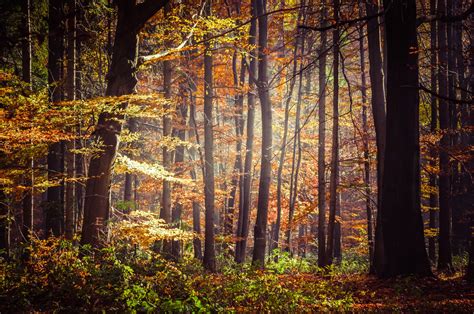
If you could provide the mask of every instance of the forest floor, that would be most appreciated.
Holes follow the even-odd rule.
[[[158,254],[148,251],[131,251],[129,246],[106,247],[98,251],[91,251],[85,247],[79,247],[65,240],[52,238],[45,240],[38,240],[29,248],[27,260],[19,252],[8,260],[0,259],[0,313],[35,312],[164,312],[200,313],[217,312],[223,313],[262,312],[292,313],[329,311],[334,312],[435,312],[474,313],[474,286],[463,280],[461,271],[449,276],[441,274],[428,278],[404,277],[383,280],[367,275],[367,261],[365,256],[346,255],[339,264],[323,269],[318,268],[314,260],[289,257],[288,253],[282,253],[277,261],[269,259],[265,270],[254,269],[249,263],[237,264],[227,257],[218,255],[219,273],[209,273],[204,270],[200,261],[187,256],[179,262],[168,261]],[[454,269],[465,269],[465,258]]]
[[[464,281],[459,273],[452,276],[448,276],[441,275],[436,278],[427,278],[421,279],[409,278],[402,278],[382,280],[369,275],[350,275],[340,279],[343,283],[344,289],[352,292],[354,303],[352,307],[354,311],[386,311],[384,310],[410,312],[414,311],[431,312],[467,312],[472,313],[474,310],[474,286]]]

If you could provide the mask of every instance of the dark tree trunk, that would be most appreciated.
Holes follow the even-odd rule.
[[[366,59],[364,45],[363,28],[360,28],[359,33],[360,40],[359,45],[360,55],[361,77],[362,115],[363,143],[363,147],[364,169],[363,174],[365,190],[365,204],[367,224],[367,236],[369,255],[369,269],[373,269],[374,244],[373,239],[373,224],[372,217],[371,194],[370,166],[369,147],[369,133],[367,115],[367,96],[366,73]],[[360,16],[364,15],[360,6]]]
[[[279,163],[277,174],[277,216],[273,232],[273,237],[271,246],[271,250],[277,249],[279,245],[281,225],[282,201],[282,183],[283,179],[282,177],[283,169],[285,162],[286,151],[288,131],[289,118],[290,104],[292,97],[297,75],[297,62],[298,38],[295,38],[295,45],[293,53],[293,68],[291,76],[289,89],[288,94],[285,101],[285,107],[284,126],[282,142],[280,150],[280,154]]]
[[[203,261],[205,269],[212,272],[216,272],[215,250],[214,227],[214,204],[215,188],[214,177],[213,134],[213,59],[209,41],[206,41],[206,49],[204,55],[204,128],[205,171],[205,176],[204,180],[205,186],[205,236],[204,259]],[[211,16],[211,4],[209,0],[206,4],[205,13],[207,17]]]
[[[234,85],[238,93],[235,98],[234,120],[235,124],[235,131],[237,139],[236,142],[236,157],[233,170],[231,186],[231,190],[228,202],[225,226],[225,235],[230,237],[233,233],[234,221],[236,197],[238,191],[240,196],[240,200],[242,201],[242,182],[243,184],[242,175],[242,150],[243,126],[244,122],[243,117],[243,107],[244,95],[242,90],[241,90],[245,82],[245,76],[246,72],[245,63],[245,58],[243,55],[241,61],[240,74],[237,73],[237,52],[235,52],[233,59],[233,67]],[[243,202],[239,202],[240,207]]]
[[[238,263],[243,263],[246,257],[248,233],[249,233],[249,225],[251,202],[251,190],[252,168],[253,151],[254,131],[255,107],[256,99],[254,89],[255,85],[252,78],[256,75],[257,69],[257,61],[255,57],[258,52],[254,48],[250,54],[249,69],[248,68],[249,81],[249,91],[247,95],[247,104],[248,108],[247,115],[246,148],[244,167],[242,193],[242,204],[239,209],[239,215],[237,229],[237,237],[235,257],[235,261]],[[249,36],[249,43],[252,47],[256,45],[257,27],[257,22],[255,18],[257,16],[256,7],[256,0],[251,0],[251,13],[253,18],[250,25]]]
[[[65,201],[65,232],[66,238],[71,240],[73,238],[75,221],[76,201],[75,193],[76,189],[74,181],[76,168],[74,152],[71,151],[75,149],[75,140],[71,140],[66,143],[67,152],[66,150],[65,154],[67,174],[68,181],[66,182]],[[66,87],[67,99],[73,101],[75,100],[76,92],[75,90],[76,86],[76,7],[76,0],[69,0],[68,3],[67,38],[67,70]]]
[[[22,80],[25,82],[30,84],[28,89],[32,90],[32,53],[31,30],[31,4],[30,0],[22,0],[21,4],[22,8],[22,19],[23,35],[24,37],[22,41]],[[34,192],[34,160],[30,159],[30,169],[26,172],[25,179],[25,184],[29,189],[24,193],[24,197],[22,205],[23,207],[23,218],[22,231],[24,239],[28,240],[31,231],[33,231]]]
[[[319,135],[318,146],[318,216],[318,266],[323,267],[327,265],[326,254],[326,236],[325,232],[326,226],[326,181],[325,174],[326,170],[325,163],[325,149],[326,127],[326,69],[327,53],[326,55],[327,36],[326,32],[321,32],[321,41],[319,63],[319,72],[318,76],[319,86],[319,102],[318,117],[319,121],[318,131]],[[327,16],[325,4],[325,1],[323,0],[322,7],[322,26],[326,25]]]
[[[61,77],[62,59],[64,47],[63,41],[64,27],[63,1],[55,0],[51,0],[49,4],[49,16],[48,23],[49,27],[48,42],[48,80],[50,97],[50,101],[54,103],[61,101]],[[47,202],[45,205],[45,218],[46,232],[49,236],[51,232],[54,236],[58,236],[62,234],[63,207],[62,198],[62,188],[59,184],[62,174],[62,144],[58,142],[51,145],[49,148],[47,160],[48,168],[48,180],[53,181],[55,185],[47,189]]]
[[[339,105],[338,101],[339,97],[339,31],[337,27],[333,31],[333,93],[333,108],[332,131],[332,146],[331,163],[330,186],[330,196],[329,211],[328,232],[327,247],[326,260],[328,265],[332,264],[334,255],[335,237],[335,232],[336,216],[338,192],[337,190],[339,182]],[[334,0],[333,5],[334,19],[337,24],[339,20],[339,0]]]
[[[379,276],[390,277],[401,275],[430,275],[431,271],[425,248],[420,200],[419,97],[418,92],[418,54],[412,52],[417,49],[416,14],[416,0],[384,0],[384,7],[388,9],[385,16],[385,26],[387,54],[387,138],[384,165],[384,176],[382,192],[381,219],[383,234],[384,260],[384,269],[376,269]]]
[[[269,190],[271,181],[272,138],[272,116],[271,105],[268,82],[268,59],[267,55],[268,33],[268,17],[266,13],[266,0],[256,0],[258,28],[258,56],[259,60],[258,67],[258,80],[257,84],[261,107],[262,125],[262,138],[261,165],[258,197],[257,214],[254,232],[254,241],[253,264],[262,267],[264,266],[266,243],[267,224],[268,216]]]
[[[431,47],[430,62],[431,66],[430,70],[431,90],[436,92],[437,90],[436,69],[437,61],[436,52],[437,46],[436,35],[437,37],[436,28],[436,21],[432,21],[430,24],[430,49]],[[430,193],[429,204],[430,209],[429,214],[429,226],[433,231],[436,227],[436,221],[438,210],[437,211],[438,203],[438,193],[434,192]],[[430,132],[435,135],[437,128],[437,122],[438,118],[437,113],[437,99],[433,94],[431,97],[431,111]],[[436,238],[432,236],[428,241],[428,247],[429,257],[432,262],[435,262],[436,258]],[[437,163],[437,152],[433,149],[430,150],[430,169],[436,169]],[[429,178],[429,184],[432,189],[435,189],[437,185],[437,173],[430,173]],[[430,14],[435,15],[436,13],[436,0],[430,0]]]
[[[376,268],[383,269],[383,251],[382,228],[380,207],[382,190],[383,170],[385,149],[386,137],[386,120],[384,74],[384,64],[382,60],[382,49],[381,45],[379,19],[377,18],[368,19],[367,28],[369,67],[369,73],[371,85],[371,103],[376,135],[377,157],[377,208],[374,250],[373,266],[370,272],[373,273]],[[369,16],[376,14],[379,10],[378,1],[366,0],[366,14]]]
[[[99,246],[101,236],[107,231],[106,222],[109,216],[109,198],[111,171],[118,147],[118,136],[121,131],[122,125],[120,121],[124,116],[112,113],[101,113],[95,132],[95,138],[103,142],[104,151],[91,160],[88,173],[89,178],[87,182],[84,209],[84,219],[81,240],[82,244],[91,244],[95,247]],[[152,16],[166,4],[166,0],[155,1],[151,0],[138,4],[133,0],[126,0],[118,2],[118,17],[112,59],[108,75],[108,80],[106,96],[120,96],[134,93],[137,82],[136,73],[138,46],[138,33],[148,19]],[[128,105],[124,103],[120,106],[124,108]]]
[[[451,193],[449,155],[448,151],[450,144],[450,137],[448,131],[450,127],[449,122],[449,104],[444,98],[439,98],[439,114],[440,128],[443,133],[440,144],[440,158],[439,191],[439,240],[438,269],[444,271],[449,271],[452,269],[451,244],[451,205],[450,194]],[[448,84],[448,52],[449,49],[447,39],[448,28],[446,23],[442,21],[438,21],[438,48],[439,54],[438,58],[439,68],[438,78],[439,90],[439,94],[443,97],[449,97]],[[438,6],[437,10],[438,14],[446,14],[446,0],[438,0]]]

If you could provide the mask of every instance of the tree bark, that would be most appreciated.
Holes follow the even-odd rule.
[[[437,49],[437,43],[436,39],[437,35],[436,28],[436,21],[430,21],[430,49],[431,47],[430,62],[431,66],[430,70],[431,90],[437,91],[436,69],[437,63],[436,51]],[[438,210],[437,211],[438,203],[438,193],[434,192],[430,193],[429,204],[430,209],[429,214],[429,226],[433,231],[436,227],[436,221]],[[437,98],[433,95],[431,95],[431,102],[430,107],[431,111],[430,130],[431,134],[435,134],[437,130],[438,117],[437,110]],[[432,236],[428,241],[428,254],[431,261],[435,263],[436,257],[436,238]],[[430,149],[430,169],[436,169],[437,165],[437,153],[434,149]],[[437,173],[430,173],[429,178],[429,184],[432,189],[437,188]],[[436,13],[436,0],[430,0],[430,14],[435,15]]]
[[[103,143],[104,151],[90,161],[88,174],[89,178],[87,182],[84,209],[84,219],[81,242],[83,244],[90,244],[94,247],[99,247],[101,236],[107,232],[106,223],[109,216],[109,197],[111,173],[118,146],[118,136],[121,131],[122,125],[120,121],[124,117],[114,113],[101,113],[95,132],[95,138]],[[168,2],[164,0],[157,1],[151,0],[138,4],[133,0],[125,0],[117,3],[118,7],[118,15],[112,59],[108,75],[108,80],[106,96],[115,96],[128,95],[134,93],[137,82],[136,73],[138,46],[138,33],[148,19],[163,7]],[[122,103],[120,107],[125,108],[128,103]]]
[[[333,105],[332,142],[330,186],[330,193],[329,214],[327,247],[326,260],[328,265],[331,265],[334,257],[335,235],[336,216],[339,178],[339,102],[338,104],[339,96],[339,29],[336,27],[333,31],[333,77]],[[334,0],[333,5],[334,18],[336,25],[339,21],[339,0]]]
[[[215,185],[214,181],[213,130],[213,60],[212,53],[209,41],[206,41],[206,48],[204,54],[204,140],[205,162],[205,176],[204,180],[205,186],[205,238],[204,259],[203,261],[205,269],[212,272],[216,272],[215,250],[214,227],[214,209]],[[211,4],[209,0],[206,4],[205,13],[207,17],[211,17]]]
[[[255,104],[256,100],[254,88],[255,86],[253,79],[257,71],[257,61],[255,57],[257,53],[256,49],[253,48],[250,54],[248,73],[249,79],[249,91],[247,95],[247,118],[246,141],[246,150],[244,164],[242,195],[242,204],[239,210],[239,215],[237,229],[237,237],[235,257],[235,261],[238,263],[244,263],[246,256],[251,204],[251,189],[252,169],[253,151],[254,131],[255,109]],[[257,14],[256,7],[256,0],[251,0],[251,11],[252,19],[249,32],[249,44],[252,48],[256,45],[257,27],[257,23],[256,18]]]
[[[327,36],[326,32],[321,32],[321,39],[319,63],[319,71],[318,75],[319,87],[318,130],[319,135],[318,144],[318,228],[318,266],[323,267],[327,265],[326,256],[326,235],[325,231],[326,225],[326,181],[325,174],[326,170],[325,163],[326,119],[326,71],[327,53],[326,55]],[[323,26],[327,24],[327,10],[325,6],[325,0],[323,0],[321,18]]]
[[[383,171],[384,160],[386,140],[386,119],[385,90],[384,63],[382,59],[382,50],[380,36],[380,18],[368,19],[367,28],[369,67],[369,72],[371,87],[371,103],[376,135],[377,157],[377,208],[374,250],[373,267],[369,272],[374,273],[376,268],[383,269],[383,245],[382,232],[381,213],[380,208],[382,191]],[[379,9],[378,1],[366,0],[366,13],[368,16],[377,14]]]
[[[387,138],[384,165],[384,176],[382,192],[381,217],[383,236],[384,258],[385,263],[383,269],[375,269],[380,277],[392,277],[400,275],[431,275],[431,270],[425,248],[420,200],[419,99],[418,90],[418,54],[413,52],[417,50],[416,11],[416,0],[384,0],[384,7],[388,9],[385,16],[385,27],[387,52]]]
[[[32,53],[31,30],[31,4],[30,0],[22,0],[21,4],[22,10],[22,19],[23,35],[24,37],[22,41],[22,80],[27,83],[29,83],[29,90],[32,90]],[[25,192],[22,205],[23,207],[23,217],[22,232],[24,240],[28,240],[30,234],[33,230],[34,197],[34,161],[31,157],[30,163],[30,167],[25,176],[25,185],[30,189]]]
[[[65,153],[67,177],[65,196],[65,232],[66,238],[70,240],[73,238],[75,221],[76,201],[75,193],[76,189],[74,181],[76,168],[74,152],[71,151],[75,149],[75,140],[69,140],[66,144],[67,149]],[[75,92],[76,84],[76,32],[76,0],[68,0],[68,7],[67,34],[67,70],[66,87],[67,99],[71,101],[75,101],[76,91]],[[76,129],[73,128],[73,134]]]
[[[258,56],[259,60],[258,67],[258,78],[257,85],[261,108],[262,124],[262,139],[261,164],[256,222],[254,232],[254,241],[253,264],[259,267],[264,267],[268,213],[269,191],[271,180],[272,139],[272,116],[271,105],[268,82],[268,59],[267,55],[268,35],[268,17],[266,13],[266,0],[256,0],[258,28]]]
[[[371,194],[370,166],[369,147],[369,133],[367,117],[367,96],[366,73],[366,68],[365,64],[366,60],[364,44],[363,28],[360,28],[359,33],[360,40],[359,45],[360,56],[361,78],[362,113],[361,111],[363,135],[364,136],[363,143],[363,147],[364,169],[363,173],[365,190],[365,204],[367,224],[367,236],[369,255],[369,269],[373,269],[374,244],[373,239],[373,224],[372,217]],[[361,6],[360,8],[360,17],[363,14]]]
[[[51,0],[49,4],[49,14],[48,23],[49,27],[48,42],[48,80],[50,99],[53,104],[61,101],[61,77],[62,59],[64,47],[63,42],[64,28],[63,21],[64,17],[63,10],[63,1],[55,0]],[[51,145],[49,148],[47,160],[48,170],[48,180],[55,184],[47,189],[47,201],[45,205],[45,215],[46,233],[58,236],[62,234],[63,207],[62,198],[62,188],[59,183],[62,175],[62,144],[58,142]]]
[[[439,98],[439,121],[442,134],[440,145],[439,202],[439,236],[438,269],[444,271],[449,271],[452,269],[451,252],[451,205],[450,194],[451,190],[449,156],[448,151],[450,144],[450,137],[448,133],[450,127],[449,114],[449,105],[445,98]],[[439,94],[444,97],[448,97],[449,90],[448,87],[449,80],[448,79],[448,49],[447,35],[448,31],[447,23],[438,20],[438,49],[439,53],[438,58],[439,67],[438,74]],[[438,0],[438,14],[446,14],[446,0]]]

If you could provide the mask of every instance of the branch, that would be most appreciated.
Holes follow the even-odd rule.
[[[472,100],[460,100],[451,98],[444,96],[441,95],[427,88],[420,83],[419,85],[419,89],[424,91],[440,99],[442,99],[453,103],[460,104],[472,104]]]
[[[437,21],[441,21],[447,23],[462,21],[468,18],[473,12],[474,14],[474,2],[472,2],[469,8],[465,11],[457,15],[433,15],[421,17],[417,20],[417,26],[427,22]]]
[[[136,15],[135,14],[136,20],[136,24],[138,28],[139,29],[143,28],[144,24],[163,7],[168,4],[169,0],[145,0],[143,3],[137,4],[135,9]]]
[[[173,53],[178,52],[186,46],[192,37],[194,33],[194,31],[198,23],[197,19],[190,31],[183,42],[181,42],[178,46],[159,53],[151,55],[146,56],[142,56],[138,58],[138,64],[139,66],[145,63],[151,62],[162,59],[163,58]],[[199,15],[200,18],[202,16],[206,1],[204,1],[203,6],[202,5]]]
[[[316,27],[305,25],[300,25],[297,27],[304,29],[315,31],[320,31],[318,32],[326,31],[332,29],[337,28],[344,25],[351,25],[362,21],[366,21],[371,19],[376,18],[385,14],[386,10],[382,10],[384,11],[381,11],[376,14],[371,15],[348,20],[339,21],[338,23],[333,23],[333,24],[321,27]]]

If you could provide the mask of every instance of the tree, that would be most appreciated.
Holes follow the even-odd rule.
[[[267,55],[268,35],[268,17],[266,13],[266,0],[256,0],[256,7],[258,26],[258,76],[257,85],[261,108],[262,124],[262,141],[261,162],[260,177],[258,195],[257,215],[254,232],[254,240],[253,263],[260,267],[264,266],[268,212],[269,192],[271,180],[272,139],[272,113],[268,82],[268,59]]]
[[[63,1],[55,0],[49,1],[49,14],[48,23],[49,27],[48,40],[48,84],[51,102],[56,103],[61,101],[61,82],[62,61],[64,50],[63,42],[64,28],[64,23]],[[47,193],[47,202],[44,209],[46,213],[45,218],[46,230],[47,234],[51,233],[55,236],[61,235],[63,231],[63,202],[61,180],[61,175],[63,172],[63,162],[62,158],[63,154],[62,150],[63,146],[61,142],[55,142],[49,148],[47,160],[48,170],[48,179],[54,185],[48,188]]]
[[[214,204],[215,191],[214,174],[214,160],[213,151],[214,147],[213,140],[213,60],[210,42],[206,41],[205,45],[204,60],[204,146],[205,156],[204,160],[205,166],[205,176],[204,180],[205,190],[205,230],[204,259],[203,261],[205,269],[212,272],[216,272],[215,250],[214,227]],[[211,0],[205,3],[205,13],[207,17],[211,17],[212,7]]]
[[[383,175],[383,170],[386,140],[386,110],[384,80],[385,81],[381,47],[379,18],[372,18],[367,21],[368,52],[369,62],[369,72],[371,88],[371,104],[375,128],[377,152],[377,210],[374,249],[374,259],[372,264],[371,273],[377,268],[383,268],[383,248],[381,214],[380,208],[381,202]],[[376,15],[379,8],[377,1],[366,0],[366,15],[371,16]]]
[[[329,212],[328,231],[327,246],[326,261],[328,265],[331,265],[334,257],[335,235],[336,216],[339,178],[339,80],[339,30],[336,26],[333,31],[333,104],[332,139],[331,167],[330,186],[330,197]],[[334,18],[336,25],[339,21],[339,11],[340,7],[339,0],[334,0],[333,5],[333,10]]]
[[[438,269],[450,271],[452,269],[451,252],[451,205],[450,196],[451,190],[449,156],[448,150],[450,145],[450,137],[447,133],[449,128],[449,105],[446,99],[449,95],[448,86],[448,47],[447,36],[448,30],[447,23],[438,20],[438,49],[439,53],[438,57],[439,67],[438,74],[439,94],[445,98],[439,98],[439,123],[440,129],[443,133],[440,144],[440,154],[439,159],[440,164],[439,185],[439,244]],[[446,14],[446,0],[438,0],[438,14]]]
[[[90,161],[88,174],[89,178],[87,182],[84,209],[84,218],[81,242],[85,244],[91,244],[95,247],[99,246],[101,234],[106,231],[106,222],[109,216],[109,196],[111,171],[118,146],[118,139],[122,126],[121,120],[123,117],[115,113],[102,112],[99,117],[95,132],[95,139],[103,143],[104,150]],[[125,0],[117,2],[118,16],[116,27],[112,59],[108,75],[106,96],[120,96],[134,93],[137,82],[136,76],[138,45],[138,34],[147,20],[162,8],[169,1],[163,0],[150,0],[137,4],[135,0]],[[127,107],[127,102],[119,105],[123,108]]]
[[[326,224],[326,181],[325,174],[326,170],[325,163],[326,111],[326,63],[327,59],[326,48],[327,35],[324,30],[321,34],[320,54],[319,59],[319,72],[318,76],[319,88],[319,102],[318,117],[319,121],[318,132],[319,136],[318,145],[318,211],[318,266],[321,267],[326,266],[326,236],[325,232]],[[321,18],[323,27],[325,26],[327,17],[325,2],[323,2],[322,5]]]
[[[384,0],[384,7],[391,9],[386,11],[385,20],[387,55],[387,122],[386,147],[384,163],[384,176],[382,192],[381,217],[383,236],[384,260],[384,269],[376,269],[379,276],[388,277],[411,274],[422,275],[430,275],[431,271],[425,248],[420,200],[419,121],[418,66],[416,19],[416,0]]]
[[[239,209],[239,213],[237,229],[237,238],[235,254],[235,261],[238,263],[244,263],[246,255],[251,203],[251,191],[252,171],[253,151],[254,133],[255,105],[256,99],[254,91],[255,86],[254,81],[257,70],[257,60],[256,58],[257,50],[253,48],[250,54],[250,58],[248,68],[248,74],[249,90],[247,94],[247,117],[246,140],[246,152],[245,154],[242,193],[242,203]],[[251,13],[252,19],[250,25],[248,42],[251,47],[255,46],[257,34],[257,23],[256,19],[257,15],[256,0],[251,0]]]

